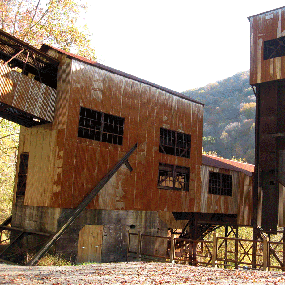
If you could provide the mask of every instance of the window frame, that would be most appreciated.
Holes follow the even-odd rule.
[[[29,153],[25,152],[24,152],[20,154],[20,160],[19,165],[18,176],[17,187],[16,196],[23,196],[25,195],[27,179],[28,171]]]
[[[97,141],[110,143],[116,145],[123,145],[124,124],[125,118],[86,108],[81,106],[80,108],[78,128],[78,137],[83,138],[89,139]]]
[[[209,171],[209,182],[208,193],[213,195],[217,195],[224,196],[232,197],[233,192],[232,185],[233,185],[232,176],[231,174],[220,173],[220,172]]]
[[[164,128],[160,128],[160,133],[159,152],[162,153],[172,155],[185,158],[190,158],[191,148],[191,136],[192,135],[181,132],[171,130]]]
[[[172,190],[184,191],[188,192],[189,190],[190,176],[190,168],[188,167],[182,166],[163,163],[159,163],[158,180],[157,186],[159,189]],[[177,176],[178,173],[180,177],[184,177],[184,181],[179,181],[177,180],[178,174]],[[166,185],[160,185],[165,182],[171,183],[173,184],[172,186]],[[176,183],[180,183],[181,187],[176,187]],[[167,181],[168,177],[170,179]]]
[[[264,41],[263,52],[263,59],[265,60],[272,59],[278,57],[285,56],[285,36],[277,38],[270,40]]]

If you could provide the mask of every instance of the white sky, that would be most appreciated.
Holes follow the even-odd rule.
[[[227,0],[178,0],[174,1],[162,0],[88,0],[89,10],[85,18],[87,24],[93,35],[93,40],[98,62],[179,92],[203,86],[231,76],[241,71],[249,70],[249,36],[250,26],[247,17],[253,15],[273,9],[285,6],[285,1],[275,0],[241,0],[237,1]]]

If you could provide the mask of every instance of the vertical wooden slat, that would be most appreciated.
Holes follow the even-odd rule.
[[[217,253],[217,238],[216,233],[213,233],[213,246],[212,261],[212,267],[216,267]]]

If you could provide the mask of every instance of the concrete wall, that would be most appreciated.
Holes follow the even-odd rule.
[[[64,255],[65,257],[73,262],[77,262],[78,252],[79,233],[85,225],[103,225],[103,238],[101,254],[101,262],[113,262],[126,261],[127,255],[127,236],[128,230],[135,232],[140,231],[142,233],[155,235],[166,236],[168,229],[168,225],[160,219],[158,212],[134,211],[130,211],[120,210],[116,211],[106,210],[100,210],[86,209],[56,243],[55,251]],[[16,202],[13,212],[12,226],[41,232],[55,233],[65,221],[72,210],[46,207],[27,206],[23,205],[23,199],[19,198]]]

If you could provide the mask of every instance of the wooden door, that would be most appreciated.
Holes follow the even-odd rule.
[[[78,263],[87,262],[101,262],[102,240],[103,242],[103,225],[85,225],[81,230],[79,233],[78,248]]]

